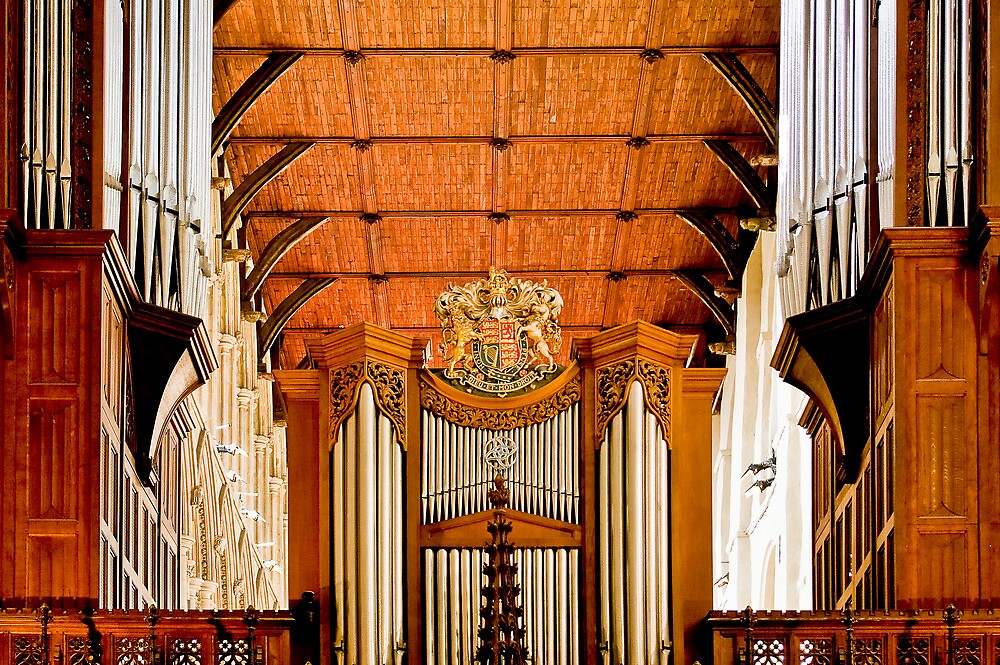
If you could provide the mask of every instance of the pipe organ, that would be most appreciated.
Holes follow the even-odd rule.
[[[511,495],[508,511],[529,655],[535,664],[692,662],[699,657],[693,638],[695,627],[711,607],[711,403],[725,370],[686,367],[700,339],[638,322],[574,341],[574,362],[511,394],[488,396],[448,377],[448,371],[427,369],[427,343],[364,323],[308,343],[315,370],[276,370],[275,376],[289,406],[289,470],[317,475],[311,482],[321,488],[314,500],[289,513],[289,534],[320,531],[318,550],[289,581],[291,597],[317,585],[325,608],[324,648],[331,662],[352,665],[425,662],[435,664],[472,662],[478,642],[491,513],[486,492],[494,474],[487,461],[491,441],[503,436],[516,452],[514,463],[504,473]]]

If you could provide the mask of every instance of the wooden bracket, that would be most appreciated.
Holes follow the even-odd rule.
[[[751,197],[755,206],[760,210],[773,211],[775,204],[775,195],[768,188],[759,175],[757,171],[730,142],[717,140],[705,140],[704,144],[717,155],[723,163],[737,179]]]
[[[319,217],[306,217],[295,222],[277,234],[267,245],[261,254],[259,261],[255,262],[253,269],[246,278],[243,288],[242,297],[243,301],[249,301],[257,294],[270,272],[284,255],[296,244],[315,230],[330,218],[326,216]]]
[[[704,53],[703,57],[718,71],[733,88],[745,103],[760,124],[769,142],[773,145],[777,145],[777,124],[775,108],[759,84],[735,53]]]
[[[256,195],[272,180],[297,159],[314,146],[315,142],[292,142],[270,158],[246,177],[240,184],[223,202],[221,216],[221,233],[223,240],[227,237],[238,216],[242,213]]]
[[[690,270],[673,270],[673,275],[702,300],[722,327],[726,336],[736,335],[736,320],[734,308],[724,299],[715,293],[715,287],[701,272]]]
[[[267,321],[261,325],[258,337],[258,358],[264,358],[280,332],[293,315],[313,297],[338,280],[334,278],[309,278],[279,303],[273,312],[269,313]]]
[[[217,154],[242,119],[254,104],[282,74],[304,55],[304,51],[283,51],[271,53],[255,72],[249,76],[222,108],[213,121],[211,151],[213,156]],[[222,0],[221,4],[225,4],[227,10],[236,0]],[[220,2],[216,2],[217,22]]]

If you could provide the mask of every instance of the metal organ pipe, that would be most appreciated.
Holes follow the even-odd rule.
[[[402,450],[396,441],[391,420],[379,412],[371,385],[363,382],[354,412],[346,418],[331,454],[333,577],[333,596],[334,614],[332,636],[338,664],[371,665],[401,662],[403,652],[396,647],[404,642],[403,579],[403,515]]]
[[[655,416],[645,408],[642,383],[635,381],[629,386],[626,402],[621,412],[612,418],[598,457],[599,506],[598,567],[600,571],[599,633],[606,649],[605,662],[611,665],[630,663],[668,663],[671,640],[670,620],[669,533],[669,451]],[[623,487],[625,492],[610,491],[611,487]]]

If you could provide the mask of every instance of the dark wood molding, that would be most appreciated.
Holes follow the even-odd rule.
[[[730,142],[713,140],[707,140],[703,143],[712,150],[738,181],[749,195],[757,208],[763,211],[773,212],[775,205],[775,194],[764,183],[757,171],[737,149]]]
[[[675,215],[697,230],[708,241],[725,266],[731,280],[739,280],[745,268],[746,258],[741,251],[739,242],[717,217],[708,212],[699,210],[686,210]],[[747,232],[753,233],[755,242],[757,232]]]
[[[715,287],[702,273],[692,270],[676,270],[672,273],[678,279],[696,295],[709,309],[727,337],[735,336],[736,331],[736,316],[734,308],[724,299],[715,293]]]
[[[268,243],[245,280],[242,292],[242,299],[249,302],[259,291],[267,277],[283,256],[296,244],[322,225],[330,217],[307,217],[297,221],[281,231]]]
[[[270,313],[268,319],[260,327],[258,337],[258,358],[264,358],[276,340],[284,326],[301,307],[313,297],[337,281],[335,278],[312,278],[304,280],[297,288],[278,304],[274,311]]]
[[[869,362],[869,318],[862,296],[855,296],[790,317],[786,321],[770,363],[784,381],[803,391],[811,398],[830,424],[843,455],[847,477],[851,478],[859,466],[861,454],[868,440]]]
[[[296,51],[273,51],[254,73],[250,75],[225,104],[213,121],[211,150],[213,156],[217,154],[245,115],[257,100],[296,62],[305,54],[302,50]]]
[[[738,54],[731,53],[704,53],[703,56],[734,89],[760,124],[771,145],[777,146],[777,115],[773,104],[756,80],[739,58]]]
[[[256,195],[272,180],[296,160],[312,148],[316,144],[309,142],[297,142],[288,145],[270,158],[248,175],[232,193],[223,201],[221,215],[221,233],[223,240],[227,237],[238,216],[242,213]]]

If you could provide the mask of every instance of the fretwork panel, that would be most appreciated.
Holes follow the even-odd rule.
[[[423,429],[421,470],[422,474],[422,524],[428,524],[489,510],[487,494],[493,474],[483,459],[484,446],[496,436],[509,436],[517,445],[516,461],[506,476],[511,494],[510,509],[575,524],[579,524],[580,498],[579,461],[579,405],[575,405],[542,423],[516,428],[507,432],[498,432],[456,425],[427,411],[422,411]]]

